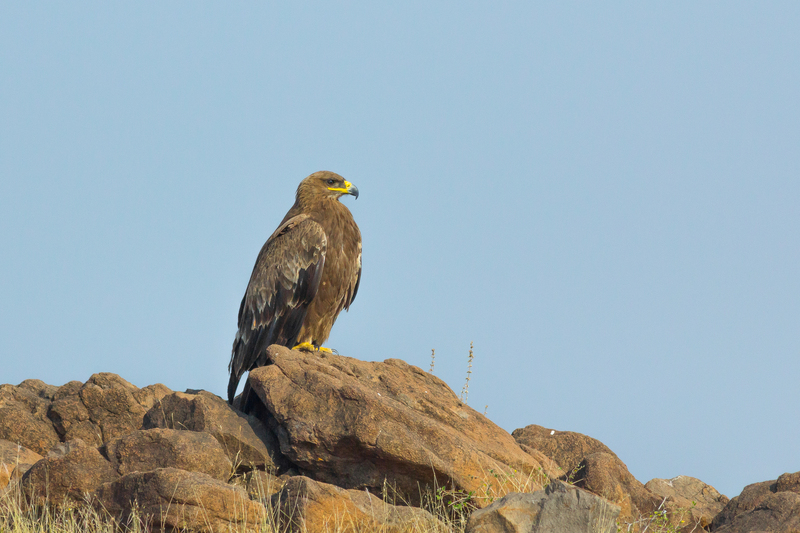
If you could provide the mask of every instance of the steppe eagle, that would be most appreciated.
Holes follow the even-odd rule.
[[[266,347],[277,344],[292,348],[331,350],[320,347],[327,339],[338,314],[351,305],[357,294],[361,276],[361,235],[350,211],[338,199],[346,194],[358,197],[358,189],[339,175],[329,171],[319,171],[305,178],[298,186],[295,203],[260,250],[238,313],[238,330],[233,344],[229,370],[228,401],[233,403],[238,384],[243,374],[266,363]],[[239,406],[247,411],[249,388],[246,384]]]

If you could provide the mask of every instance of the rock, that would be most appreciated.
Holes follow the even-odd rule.
[[[274,345],[267,349],[268,365],[249,372],[249,384],[262,402],[260,416],[277,434],[282,454],[309,477],[345,488],[368,488],[380,493],[385,481],[411,503],[420,501],[420,491],[439,486],[484,495],[488,492],[498,497],[508,492],[541,489],[544,478],[541,465],[519,447],[509,434],[463,403],[443,381],[429,373],[396,359],[379,362],[366,362],[333,354],[297,351]]]
[[[608,447],[598,440],[580,433],[568,431],[558,431],[536,425],[529,425],[523,428],[517,429],[512,432],[513,438],[520,444],[539,451],[557,463],[561,468],[565,477],[572,475],[575,479],[580,476],[573,471],[587,455],[594,453],[601,452],[617,457]]]
[[[379,531],[385,533],[413,531],[431,531],[444,530],[441,524],[429,513],[419,508],[404,506],[395,506],[380,499],[366,491],[347,490],[328,484],[317,482],[304,476],[290,478],[280,491],[272,497],[273,507],[280,510],[279,516],[287,522],[280,525],[282,531],[284,527],[293,532],[315,532],[334,531],[345,533],[364,531]]]
[[[172,468],[163,468],[148,472],[135,472],[103,485],[96,490],[96,506],[103,513],[107,512],[123,523],[128,523],[133,515],[143,518],[149,527],[143,528],[157,530],[186,529],[198,532],[257,531],[265,524],[266,513],[264,507],[259,503],[251,501],[243,489],[226,484],[205,474]]]
[[[160,468],[173,467],[188,471],[203,473],[226,483],[232,474],[232,465],[219,442],[209,434],[168,429],[150,429],[135,431],[108,443],[105,447],[106,455],[119,474],[123,476],[135,472],[145,472]]]
[[[597,452],[586,456],[580,464],[575,485],[585,489],[620,506],[621,510],[619,518],[621,523],[630,524],[650,515],[658,509],[663,499],[650,491],[629,472],[625,464],[614,455],[603,452]]]
[[[47,452],[47,458],[56,458],[61,457],[69,453],[74,450],[79,448],[88,447],[88,445],[81,439],[76,439],[66,442],[60,443]]]
[[[208,433],[219,441],[232,463],[237,466],[237,471],[254,468],[275,470],[287,462],[281,457],[276,437],[264,424],[255,418],[234,410],[224,399],[205,391],[200,391],[194,394],[176,392],[165,396],[148,411],[144,417],[142,429],[157,428],[166,428]]]
[[[37,380],[26,380],[20,386],[0,385],[0,438],[23,446],[43,455],[61,440],[47,417],[47,413],[50,402],[45,396],[50,391],[45,384]]]
[[[796,472],[794,473],[785,473],[780,476],[779,477],[776,482],[776,491],[779,492],[789,491],[793,492],[800,493],[800,472]]]
[[[591,493],[554,479],[545,489],[532,493],[512,493],[484,508],[476,511],[470,516],[466,528],[466,533],[556,533],[586,531],[605,533],[616,532],[616,520],[621,508]]]
[[[280,491],[287,480],[294,476],[283,475],[276,476],[268,472],[257,470],[252,470],[230,482],[243,487],[248,493],[251,499],[257,501],[268,502],[272,496]]]
[[[91,445],[97,446],[133,431],[141,428],[144,414],[159,399],[170,392],[165,386],[158,384],[140,389],[115,374],[107,373],[94,374],[78,389],[73,381],[58,389],[54,395],[54,399],[48,414],[62,440],[66,441],[79,438]]]
[[[678,476],[671,479],[653,479],[644,485],[648,490],[671,503],[670,507],[673,513],[682,515],[682,519],[693,527],[697,525],[701,528],[707,529],[716,515],[722,510],[729,500],[726,496],[722,495],[713,487],[695,478],[687,476]]]
[[[800,530],[800,494],[797,483],[800,472],[792,474],[783,474],[779,479],[752,484],[745,487],[740,495],[732,498],[724,508],[713,520],[711,530],[716,533],[737,533],[769,531],[774,532],[787,532]]]
[[[18,479],[34,464],[43,457],[35,452],[17,444],[6,440],[0,440],[0,489],[6,487],[11,480]]]
[[[42,459],[33,465],[22,478],[21,483],[22,491],[30,503],[41,505],[47,502],[53,505],[59,505],[69,500],[81,502],[99,486],[118,477],[116,470],[108,460],[94,447],[79,447],[60,457]]]

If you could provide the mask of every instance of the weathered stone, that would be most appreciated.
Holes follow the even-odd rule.
[[[469,517],[465,533],[557,533],[587,531],[602,533],[616,532],[616,520],[621,508],[591,493],[554,479],[545,489],[532,493],[512,493],[484,508],[476,511]]]
[[[313,532],[336,531],[342,533],[352,533],[366,531],[378,531],[389,533],[412,531],[429,531],[444,530],[440,523],[429,513],[419,508],[404,506],[395,506],[380,499],[366,491],[347,490],[328,484],[317,482],[305,477],[293,477],[286,482],[280,492],[272,497],[273,507],[279,509],[280,530],[284,527],[293,532]]]
[[[347,488],[370,488],[379,493],[385,480],[410,502],[418,501],[421,492],[436,486],[484,494],[489,492],[499,497],[513,490],[540,490],[544,478],[541,465],[521,449],[509,434],[463,403],[443,381],[429,373],[396,359],[379,362],[365,362],[333,354],[297,351],[274,345],[267,349],[268,365],[249,372],[249,384],[263,403],[263,418],[277,434],[282,453],[303,472],[318,480]]]
[[[232,472],[232,465],[218,441],[209,434],[168,429],[137,430],[105,444],[106,455],[119,474],[123,476],[134,472],[145,472],[160,468],[173,467],[188,471],[204,473],[216,479],[227,482]]]
[[[23,493],[30,503],[59,505],[66,501],[82,501],[99,486],[118,477],[117,473],[111,464],[95,447],[80,447],[60,457],[42,459],[33,465],[22,478],[21,483]]]
[[[172,468],[165,468],[147,472],[135,472],[99,487],[95,493],[97,507],[115,517],[122,523],[127,523],[134,512],[144,519],[151,530],[187,529],[198,532],[258,531],[266,522],[265,508],[259,503],[251,501],[243,489],[226,484],[205,474]]]
[[[587,455],[579,465],[577,477],[575,484],[620,506],[620,522],[628,524],[633,523],[657,510],[664,499],[654,494],[650,491],[629,472],[625,464],[614,455],[602,452]]]
[[[51,448],[59,442],[59,438],[51,423],[46,418],[41,416],[41,407],[38,405],[16,400],[7,397],[0,400],[0,438],[23,446],[43,455]],[[40,400],[42,404],[46,404],[46,400]],[[12,393],[16,396],[22,395]]]
[[[776,482],[776,492],[782,492],[787,491],[800,493],[800,472],[793,473],[785,473],[780,476],[779,477]]]
[[[558,431],[536,425],[530,425],[513,431],[512,436],[520,444],[541,452],[557,463],[561,468],[565,477],[571,476],[576,479],[581,476],[574,471],[586,456],[593,453],[602,452],[617,457],[608,447],[598,440],[580,433],[568,431]]]
[[[58,388],[57,386],[49,385],[38,379],[28,379],[19,384],[17,388],[29,391],[37,397],[47,401],[52,401],[54,395]]]
[[[74,439],[69,441],[60,443],[47,452],[47,458],[56,458],[61,457],[79,448],[88,447],[88,445],[81,439]]]
[[[711,530],[716,533],[773,532],[789,532],[800,531],[800,494],[797,490],[797,481],[799,473],[785,474],[780,477],[780,484],[775,480],[746,485],[741,494],[731,499],[725,507],[713,520]]]
[[[251,499],[258,501],[268,501],[272,495],[278,493],[289,478],[286,476],[276,476],[268,472],[257,470],[252,470],[237,479],[239,484],[247,491]]]
[[[42,456],[31,450],[12,442],[4,440],[0,440],[0,489],[6,487],[11,480],[18,479],[34,464],[42,458]]]
[[[176,392],[165,396],[146,413],[142,428],[166,428],[208,433],[217,439],[238,471],[255,468],[273,470],[286,461],[281,457],[276,437],[263,423],[252,416],[246,415],[230,407],[224,399],[205,391],[200,391],[193,394]]]
[[[687,476],[678,476],[671,479],[651,479],[644,487],[670,503],[670,511],[675,515],[680,515],[677,521],[684,520],[686,527],[696,525],[700,528],[706,528],[710,527],[712,519],[722,510],[729,500],[726,496],[722,495],[713,487],[695,478]]]
[[[115,374],[107,373],[95,374],[78,388],[77,382],[71,382],[58,389],[53,396],[54,400],[50,406],[48,415],[62,440],[66,441],[80,439],[90,445],[97,446],[135,430],[140,429],[145,412],[159,399],[170,392],[165,386],[158,384],[140,389]]]

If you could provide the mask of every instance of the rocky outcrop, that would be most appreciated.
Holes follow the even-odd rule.
[[[261,421],[231,408],[224,399],[205,391],[199,391],[192,393],[173,393],[165,396],[145,414],[142,427],[146,429],[155,428],[165,428],[198,432],[204,432],[214,437],[220,444],[238,472],[254,469],[267,470],[283,469],[287,466],[285,460],[280,454],[276,437]]]
[[[66,441],[80,439],[90,445],[97,446],[142,427],[143,418],[148,409],[159,399],[172,391],[159,383],[140,389],[115,374],[101,373],[93,375],[84,385],[75,380],[59,388],[54,395],[48,414],[61,440]]]
[[[215,479],[227,482],[232,474],[232,465],[219,442],[210,435],[205,433],[167,429],[151,429],[134,431],[105,445],[105,454],[121,476],[136,472],[145,472],[168,467],[206,474]]]
[[[143,517],[147,527],[157,530],[185,529],[200,532],[244,531],[260,531],[266,520],[265,510],[260,503],[251,501],[244,490],[225,483],[205,474],[173,468],[162,468],[147,472],[134,472],[99,487],[95,493],[95,504],[102,513],[107,513],[124,525],[139,517]]]
[[[578,467],[578,473],[575,484],[620,506],[620,521],[627,524],[633,523],[649,515],[658,509],[663,500],[644,487],[628,470],[625,464],[615,455],[603,452],[586,455]]]
[[[65,503],[85,502],[99,486],[118,477],[118,473],[111,463],[94,447],[83,446],[72,450],[64,455],[44,458],[33,465],[22,478],[21,483],[22,492],[30,503],[37,505],[49,504],[59,506]]]
[[[543,480],[535,476],[543,467],[519,447],[511,436],[482,415],[461,402],[446,384],[431,374],[397,359],[369,363],[333,354],[294,351],[274,345],[267,349],[267,365],[250,372],[249,384],[264,405],[261,416],[277,434],[282,454],[309,477],[346,488],[369,489],[379,493],[385,482],[400,492],[407,501],[419,502],[421,487],[445,486],[468,492],[492,491],[503,494],[513,489],[502,486],[512,474],[529,481],[529,490],[541,489]]]
[[[19,480],[25,472],[30,469],[32,465],[42,459],[42,456],[24,447],[6,440],[0,440],[0,489],[5,488],[11,480]]]
[[[48,386],[39,380],[26,380],[18,386],[6,385],[0,386],[0,438],[25,447],[41,455],[45,455],[49,449],[61,441],[47,415],[51,400],[50,394],[54,392],[55,387]]]
[[[576,479],[581,476],[575,471],[586,456],[595,453],[601,452],[617,457],[608,447],[598,440],[580,433],[568,431],[558,431],[536,425],[530,425],[512,431],[512,436],[519,444],[542,453],[557,463],[563,472],[562,476]]]
[[[645,484],[645,488],[668,502],[674,514],[681,515],[681,519],[688,525],[695,526],[706,529],[710,527],[712,520],[724,507],[730,500],[711,486],[698,479],[687,476],[678,476],[671,479],[653,479]]]
[[[379,531],[387,533],[397,533],[411,531],[445,531],[444,527],[429,513],[421,509],[413,507],[392,505],[366,491],[347,490],[328,484],[317,482],[305,477],[293,477],[286,482],[279,493],[273,495],[273,504],[286,527],[293,532],[313,532],[334,531],[342,533],[352,533],[364,531]]]
[[[800,472],[784,474],[775,480],[752,484],[745,487],[740,495],[731,499],[724,508],[713,520],[711,530],[715,533],[739,533],[764,531],[781,532],[800,531]]]
[[[555,479],[543,490],[532,493],[512,493],[484,508],[476,511],[470,516],[465,533],[556,533],[586,531],[601,533],[617,532],[616,519],[620,512],[619,507],[593,494]]]

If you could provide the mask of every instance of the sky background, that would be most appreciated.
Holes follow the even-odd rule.
[[[363,279],[353,307],[337,321],[327,345],[362,361],[400,358],[427,370],[435,348],[435,372],[458,393],[464,384],[470,341],[475,353],[467,402],[508,431],[531,424],[585,433],[610,446],[639,481],[690,474],[733,498],[745,485],[800,470],[800,31],[798,2],[616,2],[612,6],[567,2],[307,3],[217,3],[177,1],[140,3],[1,3],[0,14],[0,384],[35,378],[58,385],[103,371],[117,373],[139,387],[159,382],[175,390],[200,387],[224,396],[238,307],[259,249],[292,204],[298,181],[316,170],[334,170],[359,187],[360,198],[344,197],[363,233]]]

